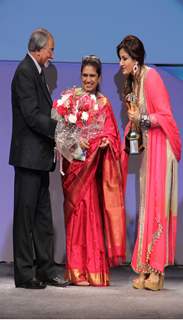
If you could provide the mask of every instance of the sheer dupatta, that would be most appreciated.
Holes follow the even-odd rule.
[[[137,272],[149,272],[153,271],[164,272],[164,266],[174,263],[175,250],[176,228],[177,204],[177,161],[180,160],[181,150],[181,144],[179,132],[172,114],[169,96],[162,80],[158,73],[155,69],[150,68],[145,75],[144,84],[144,92],[147,111],[149,115],[154,114],[158,123],[158,127],[153,127],[148,130],[146,157],[145,199],[144,207],[140,207],[140,213],[137,238],[132,259],[132,267]],[[123,168],[127,167],[128,158],[124,154],[123,161]],[[125,171],[124,176],[127,176]]]

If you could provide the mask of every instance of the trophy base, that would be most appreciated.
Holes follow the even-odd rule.
[[[138,132],[130,130],[125,139],[125,152],[131,155],[137,155],[141,153],[144,149],[143,142],[142,132],[140,131]]]

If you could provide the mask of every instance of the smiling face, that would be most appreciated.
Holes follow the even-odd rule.
[[[84,66],[81,74],[82,88],[88,93],[90,93],[95,94],[97,90],[97,87],[100,81],[100,78],[97,72],[95,67],[91,65],[88,65]]]
[[[124,75],[128,75],[132,73],[133,73],[133,68],[135,64],[136,60],[134,60],[123,48],[121,49],[120,49],[119,53],[120,61],[120,65],[122,72]]]

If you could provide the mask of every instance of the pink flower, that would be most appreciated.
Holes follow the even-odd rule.
[[[83,92],[82,88],[74,88],[76,87],[69,89],[64,91],[59,99],[53,101],[53,107],[64,121],[68,123],[76,124],[76,126],[81,127],[89,124],[93,121],[97,114],[98,114],[99,110],[97,99],[95,95],[89,95]]]
[[[57,108],[57,112],[62,116],[65,117],[63,116],[68,115],[68,109],[66,108],[62,105],[63,106],[61,106]]]
[[[53,103],[52,107],[56,109],[57,107],[57,100],[54,100]]]

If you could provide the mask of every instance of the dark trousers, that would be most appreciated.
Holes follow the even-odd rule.
[[[15,285],[18,285],[29,280],[33,279],[34,273],[33,274],[34,255],[36,260],[36,274],[39,279],[44,279],[56,276],[53,257],[53,227],[50,201],[49,186],[49,172],[39,171],[15,167],[14,206],[13,242],[14,254],[14,267]]]

